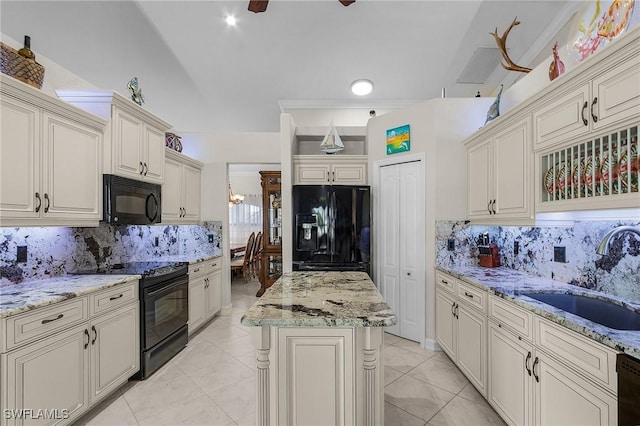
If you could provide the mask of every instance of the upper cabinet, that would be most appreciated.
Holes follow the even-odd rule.
[[[593,76],[580,84],[574,85],[556,96],[550,96],[536,107],[533,113],[535,149],[537,150],[582,136],[586,136],[601,129],[606,129],[638,116],[640,112],[640,56],[636,54],[623,61],[611,64],[606,71]]]
[[[166,148],[165,177],[165,181],[162,187],[162,223],[175,223],[179,224],[192,223],[198,223],[200,219],[201,193],[201,169],[203,164],[177,152],[171,149]]]
[[[345,148],[338,153],[328,155],[320,150],[320,145],[327,130],[327,127],[295,127],[295,141],[292,147],[292,184],[297,185],[362,185],[367,184],[367,164],[366,127],[350,126],[352,127],[336,127],[337,131],[340,136]]]
[[[639,179],[638,134],[640,126],[640,28],[637,28],[577,65],[575,69],[556,79],[539,93],[493,121],[466,140],[468,175],[468,215],[471,220],[483,222],[534,223],[535,213],[606,209],[637,208],[640,204]]]
[[[127,98],[114,91],[96,91],[56,90],[57,95],[65,101],[103,117],[109,121],[105,134],[104,173],[113,174],[129,178],[162,184],[164,180],[165,152],[165,133],[172,126]]]
[[[491,134],[484,134],[467,142],[468,189],[468,210],[469,218],[490,221],[516,220],[531,221],[533,218],[531,182],[531,156],[530,117],[526,115],[517,120],[506,122],[495,128]]]
[[[308,185],[361,185],[367,183],[367,156],[343,156],[325,157],[309,155],[299,155],[293,157],[293,171],[294,173],[293,184]]]
[[[101,194],[103,153],[103,131],[106,121],[43,93],[21,82],[2,75],[0,79],[1,96],[0,111],[0,220],[2,226],[97,226],[102,214]]]

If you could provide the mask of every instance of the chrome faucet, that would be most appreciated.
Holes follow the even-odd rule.
[[[615,236],[621,233],[626,232],[630,232],[634,233],[640,237],[640,228],[635,227],[631,226],[618,226],[606,234],[596,250],[597,254],[605,256],[609,254],[609,244],[611,239]]]

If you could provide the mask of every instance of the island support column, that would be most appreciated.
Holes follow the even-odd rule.
[[[384,329],[380,327],[355,328],[357,334],[359,354],[359,363],[357,385],[357,393],[363,396],[357,399],[359,420],[357,423],[364,426],[384,425],[384,386],[382,350],[383,348],[383,335]]]
[[[270,426],[270,385],[270,360],[269,358],[271,346],[271,327],[262,326],[252,329],[252,337],[254,346],[256,349],[256,364],[257,368],[256,377],[256,393],[257,397],[256,404],[256,424],[259,426]]]

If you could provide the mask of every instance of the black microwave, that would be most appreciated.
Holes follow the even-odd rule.
[[[113,175],[103,174],[103,222],[115,225],[141,225],[161,223],[161,185],[140,181]]]

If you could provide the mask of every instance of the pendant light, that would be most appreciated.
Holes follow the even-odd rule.
[[[228,197],[229,207],[232,207],[233,205],[241,203],[244,199],[244,196],[239,194],[234,195],[231,188],[231,184],[229,183]]]
[[[342,150],[344,150],[344,145],[342,141],[332,120],[320,146],[321,150],[328,154],[333,154]]]

